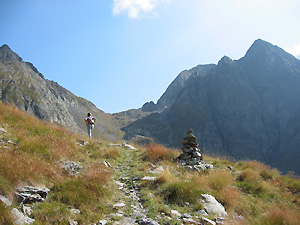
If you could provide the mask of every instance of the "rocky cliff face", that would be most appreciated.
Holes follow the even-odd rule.
[[[187,129],[192,128],[199,142],[199,147],[206,153],[230,156],[236,159],[255,159],[271,165],[283,171],[293,170],[300,175],[300,166],[298,159],[300,152],[300,61],[280,48],[262,40],[256,40],[244,57],[238,60],[232,60],[228,57],[223,57],[217,65],[201,66],[197,68],[207,68],[204,72],[194,69],[182,72],[169,87],[158,103],[167,107],[162,112],[153,114],[134,122],[125,128],[126,138],[130,139],[138,134],[150,137],[161,143],[173,146],[180,146],[179,142],[184,136]],[[171,91],[171,85],[176,87]]]
[[[84,120],[87,112],[91,112],[97,119],[97,124],[95,127],[94,134],[100,136],[112,139],[116,139],[121,137],[121,133],[116,122],[110,114],[107,114],[100,110],[92,103],[82,98],[76,96],[55,82],[47,80],[32,64],[24,61],[6,45],[3,45],[0,49],[0,100],[4,102],[15,104],[18,108],[26,110],[27,112],[47,121],[59,123],[76,132],[86,132]]]

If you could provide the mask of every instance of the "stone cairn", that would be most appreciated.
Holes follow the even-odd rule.
[[[185,138],[182,141],[182,145],[183,145],[182,149],[183,153],[177,158],[180,164],[181,163],[188,170],[198,170],[199,172],[205,170],[214,168],[213,167],[213,166],[209,164],[205,164],[205,162],[203,158],[199,148],[198,147],[198,142],[194,134],[193,133],[192,129],[189,129],[187,133]]]

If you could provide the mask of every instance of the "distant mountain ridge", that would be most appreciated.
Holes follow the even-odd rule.
[[[216,65],[201,65],[189,70],[183,71],[171,84],[156,104],[148,103],[144,105],[153,110],[152,114],[130,124],[122,129],[126,132],[125,139],[131,139],[137,135],[141,135],[153,138],[158,142],[166,145],[179,147],[182,139],[189,128],[193,129],[202,150],[207,153],[228,156],[238,159],[253,159],[258,160],[284,171],[292,170],[300,175],[300,165],[298,161],[300,154],[300,61],[282,49],[258,38],[251,46],[243,58],[234,61],[225,55]]]
[[[107,114],[100,110],[92,103],[87,100],[76,96],[55,82],[45,79],[43,75],[37,70],[32,63],[24,62],[21,57],[12,51],[7,45],[3,45],[0,49],[0,100],[6,102],[14,104],[18,107],[39,118],[52,122],[57,122],[76,132],[86,132],[84,120],[87,112],[91,112],[97,119],[97,123],[95,127],[94,134],[96,136],[100,136],[115,140],[121,138],[122,134],[119,128],[117,121],[109,114]]]

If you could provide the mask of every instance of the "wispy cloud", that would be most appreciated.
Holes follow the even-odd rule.
[[[164,2],[168,2],[170,0],[114,0],[114,4],[113,13],[114,15],[118,15],[122,13],[123,12],[127,12],[129,17],[134,19],[139,17],[141,13],[148,13],[154,10],[156,6]]]
[[[299,42],[296,46],[289,48],[284,49],[291,54],[298,58],[300,58],[300,43]]]

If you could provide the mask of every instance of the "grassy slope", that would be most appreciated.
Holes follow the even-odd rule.
[[[165,220],[164,215],[171,215],[170,209],[175,209],[182,213],[188,213],[195,216],[197,211],[203,207],[199,199],[201,194],[209,193],[224,205],[230,217],[241,214],[245,219],[244,224],[297,224],[300,219],[300,181],[287,175],[282,176],[278,171],[255,161],[234,163],[228,160],[205,156],[206,161],[214,165],[215,169],[208,173],[202,174],[186,171],[179,165],[171,160],[180,153],[155,144],[135,151],[127,150],[117,146],[108,146],[106,142],[93,141],[83,147],[76,142],[85,139],[69,132],[62,127],[43,122],[13,107],[0,102],[0,125],[8,132],[0,134],[1,143],[0,148],[0,193],[12,199],[14,190],[18,186],[27,184],[32,185],[45,186],[52,189],[45,202],[34,206],[34,212],[35,224],[67,224],[70,218],[77,220],[81,224],[92,224],[103,218],[111,219],[111,223],[120,218],[111,218],[110,213],[114,212],[111,206],[120,200],[129,201],[123,198],[112,179],[120,179],[124,176],[135,177],[149,176],[148,169],[161,166],[164,170],[155,175],[159,178],[155,181],[136,181],[140,189],[140,193],[144,206],[148,211],[148,217],[152,217],[162,224]],[[85,169],[79,176],[71,177],[63,174],[59,161],[79,161]],[[9,210],[0,201],[0,223],[11,224],[11,218],[9,218]],[[82,213],[72,216],[68,207],[79,209]],[[102,165],[104,160],[110,161],[112,168],[106,168]],[[173,219],[169,224],[180,224],[179,220]],[[130,215],[130,208],[124,208],[125,214]],[[227,169],[230,164],[232,170]],[[7,142],[8,139],[15,144]]]

